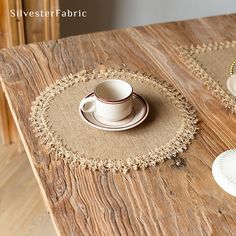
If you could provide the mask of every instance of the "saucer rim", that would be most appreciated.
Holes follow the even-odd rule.
[[[125,124],[121,125],[117,125],[117,126],[116,130],[117,129],[121,127],[123,127],[130,123],[130,121],[132,121],[134,119],[135,115],[135,110],[136,109],[132,108],[131,114],[130,114],[126,117],[123,119],[127,119],[130,115],[131,117],[132,115],[131,120],[127,121]],[[113,125],[106,124],[101,121],[99,121],[97,117],[98,117],[95,112],[91,112],[94,114],[92,114],[93,118],[102,124],[111,126]],[[146,113],[146,108],[145,110],[145,115]],[[112,121],[115,123],[117,122]],[[100,119],[102,119],[101,117]]]
[[[110,131],[114,131],[114,132],[118,131],[122,131],[130,129],[135,127],[142,123],[147,117],[149,113],[149,105],[145,98],[142,96],[134,92],[133,91],[133,95],[134,95],[139,98],[138,99],[142,101],[146,109],[145,113],[140,120],[139,120],[133,124],[129,126],[127,126],[127,122],[124,126],[124,127],[121,126],[116,128],[114,127],[102,127],[98,125],[92,123],[87,119],[85,118],[84,113],[80,108],[79,111],[81,117],[86,123],[92,127],[93,127],[100,130]],[[86,96],[84,97],[86,98],[91,96],[95,93],[93,92]],[[130,123],[129,121],[128,123]]]

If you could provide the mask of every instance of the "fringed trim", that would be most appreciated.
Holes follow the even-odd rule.
[[[30,120],[37,137],[41,140],[42,144],[48,148],[49,152],[54,154],[57,159],[61,159],[73,166],[79,165],[83,168],[88,168],[94,171],[98,170],[103,171],[121,172],[125,173],[130,170],[136,170],[139,168],[145,168],[149,166],[155,166],[158,162],[162,162],[173,157],[187,149],[187,146],[194,137],[198,129],[197,124],[198,121],[196,111],[188,102],[184,96],[173,87],[166,82],[160,80],[155,77],[138,72],[131,72],[123,69],[118,70],[108,69],[110,70],[98,71],[82,71],[76,74],[66,76],[59,80],[53,85],[49,87],[37,97],[32,106],[32,111],[30,115]],[[85,156],[73,151],[64,144],[60,136],[53,130],[49,123],[47,111],[50,107],[50,103],[58,94],[77,83],[84,82],[97,78],[104,78],[108,79],[117,78],[126,78],[124,77],[133,79],[142,82],[146,82],[150,84],[166,96],[166,98],[174,104],[182,118],[183,122],[175,137],[166,144],[156,149],[152,152],[143,155],[122,160],[89,159]]]
[[[191,72],[195,74],[206,86],[209,91],[211,91],[214,96],[221,100],[225,107],[231,110],[232,113],[236,113],[236,98],[229,93],[229,92],[224,90],[221,85],[208,74],[206,68],[203,67],[200,62],[196,59],[195,55],[207,52],[226,49],[227,48],[235,48],[236,46],[236,41],[225,41],[227,42],[222,42],[218,43],[218,42],[208,44],[204,44],[201,46],[198,45],[196,46],[191,45],[189,48],[188,46],[178,47],[177,49],[179,53],[180,57],[183,62]]]

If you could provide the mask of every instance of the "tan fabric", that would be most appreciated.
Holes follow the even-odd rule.
[[[236,48],[227,48],[223,50],[218,50],[208,51],[204,53],[197,54],[194,56],[195,58],[202,66],[208,73],[213,78],[220,83],[220,84],[225,91],[228,92],[227,85],[226,87],[226,82],[229,76],[230,66],[232,62],[236,59]]]
[[[197,131],[195,110],[186,102],[185,98],[169,85],[156,79],[136,73],[110,71],[105,72],[89,73],[82,73],[62,79],[66,81],[53,86],[40,96],[36,101],[32,109],[31,119],[35,128],[37,133],[48,147],[57,154],[57,156],[75,164],[79,163],[84,167],[88,167],[92,169],[120,171],[126,172],[127,170],[154,165],[158,162],[171,157],[184,150],[196,131]],[[133,86],[135,92],[145,97],[149,104],[150,108],[150,112],[146,120],[139,126],[130,130],[118,132],[111,132],[99,130],[92,127],[85,123],[80,116],[79,111],[79,104],[82,98],[91,92],[96,85],[102,80],[116,78],[125,80]],[[86,82],[81,81],[87,78]]]
[[[236,99],[228,90],[226,84],[228,78],[230,74],[230,67],[232,63],[236,58],[236,41],[229,42],[217,43],[199,46],[183,47],[178,48],[180,55],[183,61],[190,70],[200,79],[205,83],[207,87],[215,96],[221,100],[223,104],[233,112],[236,112]]]

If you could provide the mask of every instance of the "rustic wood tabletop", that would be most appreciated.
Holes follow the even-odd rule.
[[[0,73],[2,85],[26,150],[28,157],[42,193],[45,204],[51,216],[58,235],[192,235],[236,235],[236,199],[224,192],[215,182],[211,173],[211,166],[216,156],[225,150],[235,147],[236,143],[236,116],[228,111],[182,63],[177,55],[176,46],[236,40],[236,14],[192,20],[152,25],[70,37],[58,40],[30,44],[0,51]],[[29,117],[31,102],[48,86],[64,75],[77,72],[83,69],[111,68],[125,68],[142,71],[156,76],[171,83],[188,98],[198,111],[200,122],[200,131],[186,152],[181,155],[183,162],[179,167],[173,159],[144,170],[132,171],[127,174],[94,172],[77,168],[70,167],[62,161],[55,161],[39,143],[35,138],[29,123]]]

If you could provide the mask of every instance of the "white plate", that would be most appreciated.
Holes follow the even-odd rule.
[[[80,114],[84,121],[93,127],[103,130],[110,131],[118,131],[127,130],[135,127],[143,122],[146,118],[149,112],[149,107],[147,102],[144,98],[139,95],[135,93],[133,95],[133,110],[129,116],[124,119],[123,120],[114,122],[105,120],[100,117],[93,112],[84,113],[80,108]],[[87,96],[88,97],[93,96],[93,93]]]
[[[236,74],[234,74],[230,76],[227,81],[227,87],[230,92],[233,96],[236,96]]]
[[[217,157],[214,162],[212,166],[212,173],[214,178],[217,183],[223,190],[236,197],[236,149],[232,149],[224,152]]]

